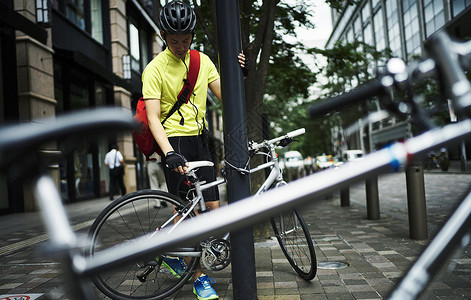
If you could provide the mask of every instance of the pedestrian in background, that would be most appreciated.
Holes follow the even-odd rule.
[[[126,188],[124,184],[124,159],[117,145],[113,144],[110,148],[111,150],[105,155],[104,164],[109,167],[109,199],[113,200],[115,194],[119,194],[120,190],[122,195],[126,195]]]

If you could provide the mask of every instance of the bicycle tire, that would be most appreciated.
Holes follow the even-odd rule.
[[[184,205],[180,199],[168,193],[155,190],[142,190],[122,196],[108,205],[100,214],[94,222],[89,232],[91,244],[87,255],[93,255],[101,250],[117,245],[143,235],[153,232],[158,228],[174,214],[173,205],[178,209]],[[162,299],[171,295],[179,290],[191,277],[199,261],[200,256],[193,256],[188,264],[186,272],[179,278],[171,274],[168,270],[161,266],[161,255],[121,266],[109,271],[93,276],[92,280],[97,288],[104,294],[113,299]],[[184,249],[201,253],[201,246],[192,244]],[[160,200],[162,207],[158,209],[154,207],[156,200]],[[141,282],[138,276],[142,279],[146,271],[150,273],[144,276],[145,281]],[[194,218],[194,212],[189,215]],[[165,202],[167,206],[163,207]]]
[[[317,262],[313,242],[308,229],[300,212],[296,209],[284,212],[276,216],[270,218],[273,229],[278,242],[283,252],[291,266],[300,277],[307,281],[313,279],[317,272]]]

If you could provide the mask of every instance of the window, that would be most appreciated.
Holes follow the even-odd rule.
[[[102,5],[101,0],[92,0],[91,3],[91,34],[93,38],[102,44],[103,42],[103,31],[102,10]]]
[[[49,5],[48,0],[36,0],[36,19],[38,23],[48,25],[50,24],[50,18]]]
[[[346,35],[346,38],[348,43],[352,43],[354,40],[354,34],[352,26],[348,31]]]
[[[453,0],[451,1],[452,7],[452,11],[453,17],[457,16],[462,11],[469,6],[471,6],[471,0]]]
[[[365,6],[362,9],[361,16],[362,14],[362,21],[364,25],[369,20],[370,16],[370,8],[368,2],[369,1],[367,1]]]
[[[84,0],[67,0],[66,3],[66,15],[69,20],[82,29],[85,30],[85,7]]]
[[[129,41],[130,45],[131,63],[131,69],[140,72],[140,46],[139,31],[135,25],[131,23],[130,22],[129,29]]]
[[[102,0],[54,0],[50,5],[61,13],[74,24],[84,31],[89,33],[95,40],[102,44],[103,44],[103,11],[102,7],[103,3]]]
[[[360,16],[357,16],[357,17],[354,22],[354,26],[355,38],[356,39],[360,41],[363,40],[362,35],[362,26]]]
[[[424,0],[424,10],[425,26],[426,36],[428,37],[445,24],[445,18],[444,11],[443,0]]]
[[[374,46],[374,41],[373,37],[372,30],[371,22],[370,22],[365,26],[364,33],[364,42],[369,45]]]
[[[374,43],[371,20],[370,15],[371,17],[370,11],[370,7],[368,1],[367,1],[365,5],[362,9],[362,14],[361,12],[362,18],[363,32],[364,42],[368,44],[373,46],[375,44]]]
[[[148,39],[147,40],[146,32],[142,30],[141,32],[140,30],[141,49],[142,53],[141,58],[141,64],[144,68],[149,62]]]
[[[403,6],[404,30],[406,46],[406,51],[408,55],[417,54],[421,53],[420,43],[421,43],[420,37],[420,33],[418,13],[417,2],[414,0],[402,0]]]
[[[397,0],[386,0],[386,7],[387,29],[389,41],[389,46],[394,56],[398,57],[402,57],[402,51],[399,22]]]
[[[384,24],[382,12],[382,9],[379,9],[376,13],[373,18],[374,24],[375,33],[376,47],[377,50],[380,51],[384,50],[386,45],[385,44],[385,39]]]

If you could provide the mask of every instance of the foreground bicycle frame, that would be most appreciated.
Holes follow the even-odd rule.
[[[80,299],[89,299],[78,284],[86,282],[86,278],[115,266],[167,251],[183,243],[196,242],[211,234],[219,234],[229,231],[236,230],[280,212],[299,206],[315,197],[325,195],[349,186],[359,180],[381,173],[397,171],[408,163],[416,155],[425,154],[428,150],[459,141],[471,133],[471,120],[465,120],[458,123],[449,125],[441,129],[436,129],[410,139],[404,143],[397,143],[387,148],[368,155],[361,161],[347,163],[336,169],[331,169],[305,177],[273,191],[268,191],[255,198],[247,198],[182,223],[169,234],[159,234],[159,236],[138,238],[135,242],[117,246],[99,253],[92,257],[86,258],[77,251],[78,241],[69,224],[54,182],[50,177],[42,176],[35,183],[35,194],[41,206],[41,210],[53,243],[57,249],[65,251],[66,262],[70,262],[70,270],[67,263],[63,264],[70,279],[68,281],[72,286],[72,295]],[[462,240],[466,233],[462,228],[470,223],[471,207],[471,197],[467,197],[458,210],[459,214],[453,215],[437,236],[441,239],[438,250],[426,250],[426,256],[442,253],[442,249],[454,246]],[[421,281],[414,280],[414,284],[399,285],[397,293],[402,293],[406,290],[408,296],[399,299],[413,299],[429,281],[438,266],[442,265],[447,258],[441,254],[429,267],[430,260],[419,259],[412,269],[414,274],[420,274]],[[409,291],[412,286],[415,291]]]
[[[126,262],[136,261],[140,258],[164,252],[188,241],[197,242],[210,234],[216,234],[236,230],[280,212],[309,202],[314,197],[325,195],[337,190],[343,189],[360,180],[379,174],[398,170],[414,160],[414,156],[424,155],[427,151],[461,141],[471,135],[471,120],[467,119],[454,124],[448,125],[441,129],[434,129],[418,136],[368,155],[361,161],[346,163],[340,168],[327,170],[298,180],[274,191],[268,191],[255,199],[248,198],[184,222],[170,234],[141,238],[132,243],[119,246],[99,253],[93,257],[85,258],[79,251],[82,245],[71,228],[54,181],[49,177],[42,175],[34,179],[35,194],[40,204],[43,217],[58,257],[62,258],[62,266],[65,270],[66,280],[70,285],[70,294],[77,299],[92,299],[93,294],[87,283],[87,279],[95,274]],[[471,220],[471,196],[467,196],[409,271],[391,295],[392,299],[414,299],[418,297],[452,252],[448,250],[469,243],[469,231]],[[469,82],[462,76],[456,77],[456,66],[445,59],[449,54],[445,44],[438,58],[445,60],[441,64],[446,79],[455,80],[446,84],[458,92],[456,99],[458,106],[465,109],[471,107],[471,94],[469,90]]]

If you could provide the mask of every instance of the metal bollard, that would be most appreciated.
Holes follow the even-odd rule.
[[[378,178],[377,176],[373,176],[373,177],[366,179],[365,184],[366,192],[367,212],[367,216],[369,220],[376,220],[380,219],[379,199],[378,186]]]
[[[408,210],[409,220],[410,238],[419,240],[428,238],[427,220],[425,194],[424,177],[423,166],[411,166],[406,168],[405,172],[406,176],[407,194]]]
[[[345,207],[350,206],[350,198],[349,187],[345,188],[340,191],[341,207]]]

